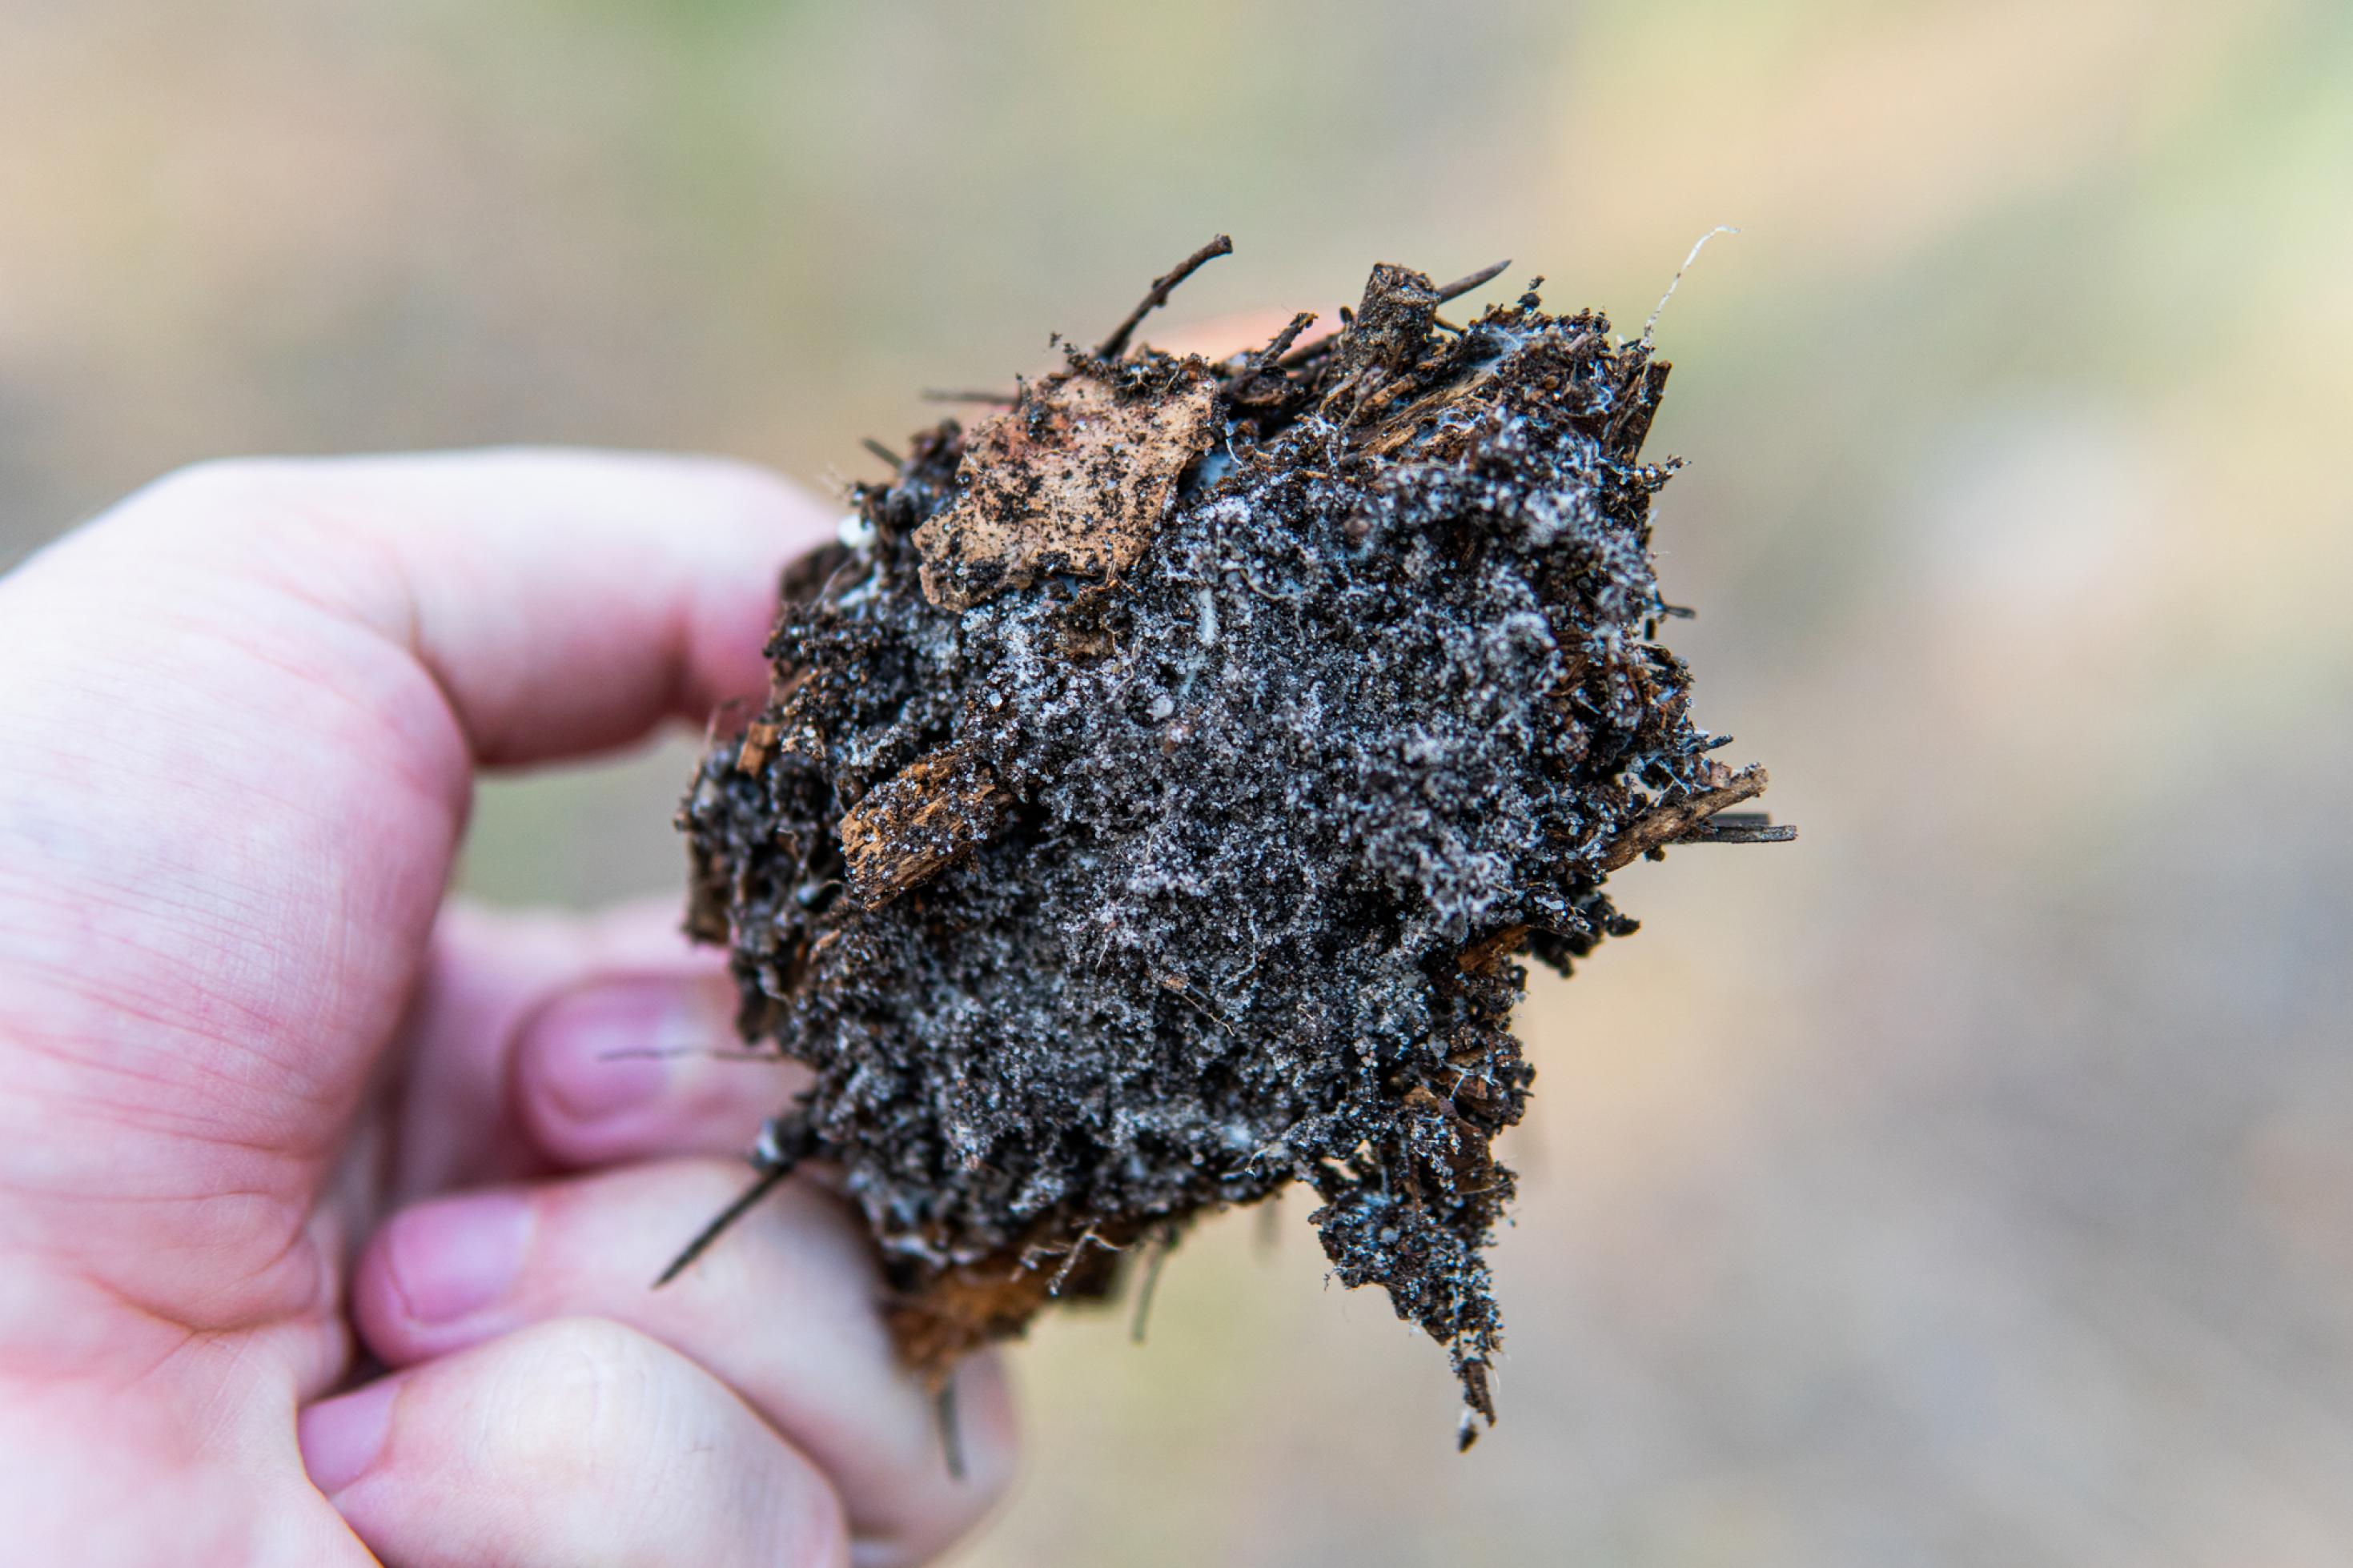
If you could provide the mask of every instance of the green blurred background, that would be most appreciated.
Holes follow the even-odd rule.
[[[1099,332],[1174,258],[1221,228],[1239,248],[1185,289],[1174,318],[1352,297],[1375,258],[1451,276],[1503,256],[1636,331],[1694,237],[1727,222],[1660,327],[1678,370],[1652,447],[1692,460],[1662,504],[1661,564],[1706,721],[1774,771],[1773,806],[1807,834],[1789,849],[1688,849],[1620,879],[1644,930],[1526,1005],[1539,1096],[1508,1146],[1527,1180],[1496,1260],[1510,1331],[1500,1428],[1460,1459],[1444,1360],[1371,1297],[1326,1287],[1303,1207],[1206,1226],[1171,1261],[1142,1351],[1115,1315],[1049,1322],[1019,1353],[1034,1442],[1018,1496],[963,1563],[2339,1564],[2353,1560],[2353,16],[2342,3],[2067,0],[1208,4],[358,0],[0,0],[0,565],[164,468],[212,454],[555,440],[729,450],[823,481],[869,467],[855,442],[928,421],[915,387],[994,382],[1043,361],[1049,329]],[[488,786],[464,880],[496,900],[578,902],[680,885],[668,814],[689,753],[681,742],[575,776]]]

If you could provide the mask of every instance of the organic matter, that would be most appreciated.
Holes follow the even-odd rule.
[[[758,1157],[766,1181],[805,1158],[833,1161],[881,1249],[899,1344],[926,1372],[1023,1326],[1052,1297],[1107,1290],[1124,1255],[1167,1242],[1190,1217],[1305,1182],[1322,1199],[1312,1218],[1341,1280],[1377,1286],[1449,1352],[1471,1413],[1493,1420],[1487,1374],[1502,1332],[1483,1253],[1514,1186],[1490,1143],[1523,1114],[1533,1074],[1508,1026],[1528,954],[1560,970],[1632,926],[1601,889],[1609,872],[1676,841],[1787,837],[1756,818],[1716,815],[1764,789],[1763,770],[1726,768],[1691,716],[1689,674],[1653,635],[1668,616],[1650,560],[1650,502],[1674,466],[1641,456],[1669,366],[1597,314],[1546,315],[1535,290],[1455,325],[1440,309],[1499,268],[1449,285],[1384,264],[1335,334],[1301,344],[1306,316],[1269,342],[1215,361],[1128,346],[1135,323],[1221,240],[1160,281],[1128,323],[968,428],[951,419],[919,434],[886,481],[855,486],[841,539],[789,574],[765,710],[708,754],[681,813],[693,854],[692,930],[732,949],[745,1035],[813,1068],[815,1086],[776,1121]]]

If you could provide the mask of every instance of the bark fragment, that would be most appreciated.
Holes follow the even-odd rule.
[[[1218,386],[1203,367],[1179,366],[1173,388],[1160,396],[1123,400],[1103,376],[1085,368],[1057,374],[1008,411],[980,423],[969,436],[955,502],[916,531],[923,593],[934,604],[960,611],[1006,590],[1029,587],[1045,572],[1094,578],[1118,575],[1144,553],[1182,472],[1212,440]]]
[[[840,820],[839,832],[852,896],[866,909],[878,909],[967,856],[998,831],[1008,818],[1010,798],[983,763],[954,748],[925,755],[875,789]]]

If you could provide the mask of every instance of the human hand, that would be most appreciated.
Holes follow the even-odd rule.
[[[647,1288],[669,1255],[746,1179],[738,1153],[792,1089],[781,1072],[696,1055],[614,1060],[614,1047],[722,1047],[733,1002],[716,957],[689,952],[670,912],[519,919],[442,905],[476,768],[526,765],[607,748],[765,685],[761,652],[779,564],[823,537],[828,517],[779,480],[723,462],[549,453],[212,464],[164,480],[0,579],[0,1521],[13,1562],[465,1564],[907,1563],[933,1554],[985,1510],[1011,1468],[1009,1401],[987,1357],[958,1374],[965,1479],[946,1474],[927,1395],[901,1371],[873,1305],[880,1286],[861,1232],[826,1193],[796,1180],[667,1289]]]

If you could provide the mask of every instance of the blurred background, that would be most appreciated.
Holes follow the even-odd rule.
[[[916,387],[993,384],[1043,362],[1050,328],[1098,334],[1172,261],[1221,228],[1239,250],[1186,287],[1170,321],[1353,298],[1376,258],[1453,276],[1501,257],[1636,332],[1696,235],[1726,222],[1660,324],[1677,371],[1651,447],[1691,461],[1662,498],[1659,550],[1705,722],[1771,768],[1789,848],[1686,848],[1612,885],[1646,929],[1526,1004],[1538,1098],[1508,1145],[1525,1192],[1496,1259],[1510,1335],[1499,1428],[1460,1459],[1445,1363],[1373,1297],[1330,1288],[1298,1199],[1269,1227],[1229,1215],[1175,1255],[1141,1351],[1118,1313],[1048,1322],[1019,1353],[1035,1445],[1021,1491],[963,1564],[2344,1564],[2353,1554],[2353,10],[2336,1],[1658,0],[972,5],[747,0],[0,1],[0,566],[163,469],[209,455],[551,440],[727,450],[824,482],[871,469],[856,441],[930,422]],[[489,785],[464,880],[486,898],[575,903],[681,885],[669,816],[691,746],[679,741],[570,776]]]

